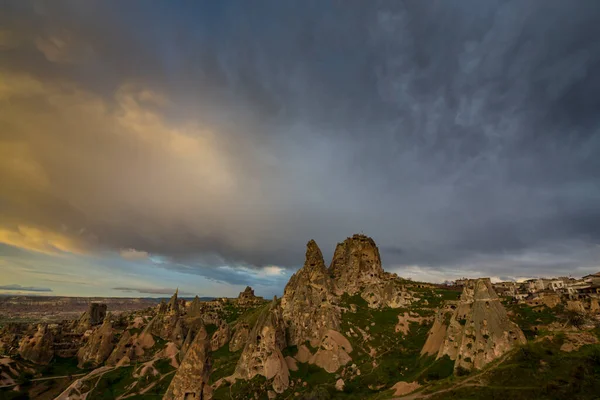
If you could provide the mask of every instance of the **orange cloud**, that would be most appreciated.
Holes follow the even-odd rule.
[[[63,253],[85,254],[83,246],[75,240],[67,236],[60,233],[23,225],[19,225],[16,230],[12,230],[5,228],[0,228],[0,243],[2,243],[27,250],[52,255],[59,255]]]

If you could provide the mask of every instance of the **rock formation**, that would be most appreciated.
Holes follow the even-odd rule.
[[[204,326],[201,326],[184,357],[163,398],[164,400],[205,399],[210,399],[210,387],[208,384],[211,368],[210,345],[208,335]]]
[[[166,312],[169,314],[174,314],[179,315],[179,307],[178,292],[178,288],[171,298],[167,306]]]
[[[191,303],[187,311],[187,315],[191,317],[200,317],[202,314],[202,307],[201,302],[198,296],[195,296],[194,300]]]
[[[89,364],[95,367],[103,363],[112,353],[114,346],[114,336],[112,324],[110,320],[110,315],[107,315],[102,326],[93,333],[89,338],[87,343],[79,349],[77,355],[79,362],[79,367],[82,368],[85,364]]]
[[[316,353],[311,358],[309,362],[318,366],[330,373],[334,373],[341,367],[345,365],[352,360],[349,354],[353,351],[351,344],[341,333],[330,329],[325,335]]]
[[[102,324],[106,316],[107,310],[107,305],[102,303],[89,303],[87,311],[83,313],[79,320],[77,324],[76,331],[83,333],[87,330],[97,325]]]
[[[23,359],[30,361],[37,364],[45,365],[50,363],[54,355],[53,342],[53,336],[46,324],[39,324],[36,333],[31,337],[26,337],[21,340],[19,347],[19,353]]]
[[[240,322],[235,326],[235,330],[229,343],[229,352],[235,352],[243,348],[248,339],[251,329],[249,325],[245,322]]]
[[[224,346],[230,340],[231,334],[231,330],[229,324],[223,321],[219,327],[214,333],[211,338],[210,342],[212,351],[215,351]]]
[[[263,301],[262,297],[255,296],[254,291],[250,286],[247,286],[244,291],[240,293],[237,300],[239,305],[241,306],[252,305]]]
[[[294,345],[301,344],[308,340],[313,346],[317,346],[326,332],[331,329],[339,331],[340,323],[340,311],[335,305],[337,298],[334,293],[334,287],[325,265],[321,251],[313,239],[307,243],[305,265],[291,277],[285,288],[281,304],[283,315],[288,324],[289,344]]]
[[[436,354],[436,348],[435,344],[444,330],[442,324],[446,325],[446,331],[442,342],[437,351],[438,358],[448,355],[450,359],[455,360],[455,368],[461,367],[467,369],[480,369],[515,346],[526,342],[524,335],[518,326],[509,320],[506,312],[492,286],[489,278],[466,281],[461,297],[447,324],[441,319],[446,317],[439,314],[435,321],[423,350],[422,354]]]
[[[364,235],[355,234],[336,246],[332,262],[329,269],[330,274],[335,280],[337,293],[341,295],[345,292],[351,295],[358,293],[362,287],[375,283],[379,283],[384,275],[381,262],[379,251],[373,239]]]
[[[281,350],[287,347],[285,327],[280,304],[275,297],[270,307],[262,312],[250,334],[247,342],[236,366],[234,377],[248,380],[257,375],[262,375],[269,380],[273,378],[272,385],[275,392],[281,393],[287,389],[289,385],[289,371]]]

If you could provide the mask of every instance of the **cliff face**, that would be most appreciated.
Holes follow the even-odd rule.
[[[345,292],[351,295],[358,293],[362,287],[375,283],[378,283],[383,279],[384,273],[378,248],[372,238],[362,235],[355,234],[336,246],[332,262],[328,271],[334,279],[337,293],[341,295]]]
[[[437,353],[438,358],[447,355],[455,362],[455,368],[480,369],[490,362],[504,354],[519,344],[524,344],[526,340],[524,334],[518,326],[509,320],[505,309],[501,303],[499,298],[493,289],[489,277],[484,279],[468,280],[465,285],[460,299],[449,319],[447,324],[439,319],[447,317],[440,315],[436,320],[424,348],[428,354],[432,354],[436,351],[433,343],[438,341],[444,329],[442,325],[446,325],[446,331]]]
[[[281,304],[284,319],[288,322],[289,345],[297,345],[309,340],[315,347],[324,335],[329,329],[339,330],[340,322],[340,312],[335,305],[337,302],[332,281],[325,266],[321,251],[313,239],[307,244],[305,265],[291,277],[285,288]]]
[[[289,371],[281,350],[287,347],[285,325],[280,304],[275,297],[269,309],[265,310],[259,317],[254,327],[251,331],[235,370],[234,377],[244,379],[251,379],[257,375],[261,375],[269,380],[272,379],[272,385],[275,392],[281,393],[289,387]]]
[[[183,400],[188,398],[199,399],[209,399],[211,390],[208,384],[211,369],[210,342],[205,327],[201,326],[185,355],[163,399]]]

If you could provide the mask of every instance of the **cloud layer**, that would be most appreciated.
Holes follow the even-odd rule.
[[[39,287],[27,287],[16,284],[12,284],[8,285],[1,285],[0,287],[0,291],[10,291],[31,292],[51,292],[53,291],[49,288]]]
[[[280,285],[286,272],[303,264],[304,244],[314,237],[329,258],[337,241],[362,230],[380,245],[385,268],[411,273],[416,268],[435,278],[459,272],[498,276],[564,274],[597,269],[600,238],[600,73],[600,11],[596,1],[579,1],[577,8],[562,1],[472,1],[452,2],[304,2],[300,5],[284,2],[147,5],[129,1],[118,8],[108,2],[7,2],[0,16],[0,242],[54,256],[71,253],[100,257],[108,252],[155,266],[237,284],[254,278]]]

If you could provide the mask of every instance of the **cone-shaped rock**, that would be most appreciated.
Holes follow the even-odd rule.
[[[285,288],[281,304],[284,318],[288,322],[289,344],[294,345],[301,344],[308,340],[316,347],[328,329],[339,330],[340,322],[340,312],[334,304],[336,300],[334,293],[333,283],[325,266],[322,254],[315,240],[310,240],[307,245],[305,265],[291,277]]]
[[[465,285],[460,300],[452,313],[444,333],[443,313],[439,314],[426,343],[422,353],[434,354],[438,346],[435,342],[439,342],[438,358],[447,355],[455,362],[455,368],[462,367],[468,369],[480,369],[490,362],[504,354],[516,346],[526,342],[525,336],[519,327],[508,318],[506,311],[493,289],[489,277],[484,279],[468,280]],[[440,341],[440,334],[444,334],[444,339]]]
[[[272,385],[275,392],[281,393],[289,387],[289,371],[285,360],[281,350],[287,347],[285,328],[281,307],[275,297],[270,307],[262,312],[250,334],[247,342],[236,366],[234,377],[248,380],[257,375],[265,376],[268,379],[273,379]]]
[[[188,317],[197,317],[201,316],[202,312],[201,302],[198,296],[195,296],[194,300],[191,303],[187,312]]]
[[[361,287],[380,282],[384,276],[379,251],[373,239],[364,235],[356,234],[337,245],[332,262],[329,269],[329,273],[334,278],[338,295],[346,292],[352,295],[360,291]]]
[[[53,342],[53,336],[52,334],[45,324],[39,324],[37,331],[32,337],[24,337],[20,343],[19,353],[23,359],[30,361],[34,363],[44,365],[50,363],[54,355]]]
[[[178,291],[178,290],[178,288],[171,298],[168,304],[167,305],[167,311],[168,313],[177,314],[179,313]]]
[[[88,341],[84,346],[80,348],[77,354],[80,368],[88,363],[95,367],[103,363],[112,353],[114,346],[113,340],[114,338],[113,326],[110,320],[110,314],[107,314],[102,325],[89,337]]]
[[[210,342],[206,329],[201,326],[185,355],[163,398],[164,400],[205,399],[210,398],[210,387],[208,384],[211,369]]]

